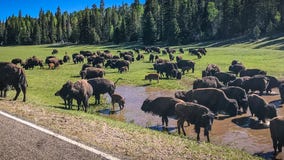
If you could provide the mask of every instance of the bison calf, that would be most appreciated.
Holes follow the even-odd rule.
[[[121,111],[124,107],[125,103],[125,98],[118,94],[112,94],[111,97],[111,101],[113,109],[114,111],[114,104],[117,103],[118,103],[118,104],[120,108]]]
[[[147,75],[145,75],[145,80],[149,80],[150,84],[152,80],[157,80],[158,84],[159,82],[159,74],[155,73],[151,73]]]

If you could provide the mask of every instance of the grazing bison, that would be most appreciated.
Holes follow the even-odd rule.
[[[207,50],[204,48],[198,48],[197,51],[203,55],[206,55]]]
[[[88,101],[90,97],[91,97],[93,93],[93,89],[91,85],[85,80],[78,80],[78,81],[73,84],[73,83],[69,81],[65,83],[61,89],[55,93],[56,96],[60,95],[63,99],[64,97],[66,98],[68,102],[69,108],[71,108],[70,104],[70,100],[71,102],[73,98],[74,99],[77,101],[78,109],[76,110],[80,110],[80,106],[82,102],[85,113],[87,110],[88,105],[89,107],[89,103]],[[66,106],[66,102],[65,102],[65,106]],[[64,100],[65,101],[65,98]]]
[[[193,89],[202,88],[220,88],[225,86],[219,81],[217,77],[211,76],[205,76],[207,77],[203,77],[202,79],[196,79],[193,83]]]
[[[118,68],[118,72],[121,73],[129,71],[128,70],[127,66],[122,66],[124,67]]]
[[[66,62],[70,62],[70,55],[69,57],[66,53],[63,57],[63,62],[66,63]]]
[[[13,100],[16,100],[18,97],[21,91],[23,92],[23,99],[24,103],[26,101],[26,97],[27,81],[26,76],[23,69],[12,63],[6,62],[0,62],[0,83],[2,86],[6,86],[9,85],[13,86],[16,91],[16,94]]]
[[[180,102],[184,102],[181,100],[176,98],[170,97],[158,97],[154,99],[148,98],[145,100],[144,101],[142,105],[141,110],[145,112],[150,112],[161,117],[162,117],[162,125],[164,125],[168,126],[168,116],[174,116],[175,114],[175,105]]]
[[[147,75],[145,75],[145,80],[149,80],[150,84],[152,80],[157,80],[158,84],[159,82],[159,74],[155,73],[151,73]]]
[[[22,59],[18,58],[15,58],[11,60],[11,63],[16,64],[22,64],[23,60],[22,62]]]
[[[115,82],[113,82],[107,79],[103,78],[93,78],[88,80],[88,83],[91,84],[91,85],[93,89],[93,94],[95,97],[95,104],[100,104],[100,94],[108,93],[110,96],[114,93],[116,86],[115,84],[122,78],[117,79],[117,81]]]
[[[223,84],[227,85],[228,82],[236,79],[236,76],[234,74],[222,72],[216,72],[214,76],[218,78],[220,82],[221,81]]]
[[[153,63],[154,61],[154,56],[155,55],[151,54],[149,56],[149,62]]]
[[[218,72],[220,72],[220,68],[215,64],[209,64],[209,66],[208,64],[206,68],[203,72],[202,70],[202,77],[209,76],[213,76]]]
[[[109,66],[113,69],[118,68],[118,69],[122,67],[126,66],[129,71],[129,65],[130,65],[129,61],[125,60],[111,59],[109,61],[108,59],[105,65],[105,69],[106,68]]]
[[[281,83],[278,88],[279,90],[280,95],[281,99],[281,103],[284,103],[284,83]]]
[[[184,69],[186,68],[187,71],[191,69],[193,74],[194,72],[195,66],[195,62],[194,62],[190,60],[181,60],[177,61],[177,63],[178,68],[185,70]],[[184,75],[184,70],[183,73]]]
[[[248,79],[243,81],[242,86],[246,91],[248,93],[250,89],[253,93],[255,91],[259,91],[259,95],[262,95],[265,90],[266,92],[266,89],[269,83],[269,80],[264,76],[260,76],[256,75],[258,76],[254,76]]]
[[[36,66],[40,66],[40,68],[43,68],[43,64],[42,60],[40,60],[34,56],[33,57],[26,59],[26,60],[23,64],[22,62],[23,68],[27,69],[26,70],[31,68],[32,69]]]
[[[248,97],[245,91],[245,90],[240,87],[234,86],[230,86],[228,87],[224,87],[220,88],[226,95],[227,97],[231,99],[235,99],[238,103],[239,109],[239,111],[241,107],[244,114],[245,113],[247,112],[248,104]]]
[[[198,58],[199,60],[201,58],[201,54],[195,49],[189,49],[189,53],[191,53],[191,55],[196,55]]]
[[[277,115],[276,109],[275,105],[271,104],[268,104],[265,100],[265,99],[260,96],[255,94],[252,94],[248,96],[248,103],[251,114],[253,116],[255,115],[258,119],[258,120],[263,122],[264,124],[266,118],[271,118],[269,119],[276,117]]]
[[[158,73],[162,75],[164,75],[165,72],[166,75],[167,80],[170,77],[175,77],[173,78],[177,77],[178,72],[177,67],[178,66],[174,63],[157,63],[153,64],[155,70],[157,70],[157,74]]]
[[[229,67],[229,71],[234,72],[232,73],[236,74],[236,76],[243,70],[245,70],[245,66],[242,64],[236,63],[238,64],[230,65]]]
[[[270,131],[271,137],[273,144],[274,151],[274,155],[278,155],[276,154],[282,152],[282,147],[284,144],[284,118],[283,116],[279,116],[274,118],[270,121]],[[278,153],[277,151],[278,148]]]
[[[67,88],[71,88],[69,87],[73,85],[74,84],[70,81],[67,81],[62,87],[62,88],[55,93],[55,96],[59,96],[64,100],[64,104],[65,108],[70,109],[72,109],[72,102],[73,98],[71,97]]]
[[[280,81],[275,77],[271,76],[266,76],[267,79],[268,77],[269,82],[267,88],[266,87],[266,92],[267,94],[272,92],[272,89],[278,87],[280,85]]]
[[[268,74],[264,71],[259,69],[244,69],[246,70],[241,70],[240,73],[240,77],[249,76],[251,77],[257,75],[264,75]]]
[[[112,94],[111,97],[111,101],[113,109],[114,111],[114,104],[117,103],[118,103],[120,109],[121,111],[124,107],[125,103],[125,98],[118,94]]]
[[[235,79],[235,80],[228,82],[228,86],[237,86],[243,88],[243,83],[246,79],[247,80],[251,78],[248,76],[243,76],[245,77],[240,77]]]
[[[236,100],[232,99],[229,99],[222,90],[214,88],[201,88],[197,89],[191,90],[186,93],[186,100],[190,102],[197,101],[197,103],[205,106],[210,109],[213,113],[217,114],[219,111],[223,111],[225,112],[231,116],[236,116],[238,113],[238,108],[239,108]]]
[[[80,75],[82,79],[88,79],[101,77],[102,78],[105,74],[105,73],[104,69],[100,68],[90,67],[85,68],[84,70],[80,71]]]
[[[52,54],[57,54],[59,51],[57,49],[53,49]]]
[[[197,141],[200,141],[200,135],[199,137],[200,132],[200,128],[203,127],[204,129],[204,136],[207,136],[207,141],[210,142],[209,133],[210,129],[211,131],[211,126],[213,125],[214,115],[208,108],[199,104],[194,103],[190,102],[180,102],[182,103],[177,103],[175,106],[175,112],[177,116],[178,121],[177,119],[178,132],[180,135],[180,128],[182,128],[183,133],[186,137],[186,134],[183,126],[185,121],[186,121],[191,124],[192,124],[196,125],[194,127],[195,131],[197,134]]]
[[[56,68],[63,64],[63,61],[56,58],[48,58],[50,59],[46,59],[46,63],[48,64],[53,63],[54,64],[54,68]]]

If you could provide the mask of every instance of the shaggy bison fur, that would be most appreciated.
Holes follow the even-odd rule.
[[[175,112],[177,116],[178,122],[177,120],[178,132],[180,135],[180,128],[182,128],[183,134],[186,135],[183,124],[186,121],[191,124],[192,124],[196,125],[194,127],[195,131],[197,134],[197,141],[200,141],[200,135],[199,137],[200,132],[200,128],[203,127],[204,129],[204,136],[207,136],[207,141],[210,142],[209,133],[210,130],[213,123],[214,118],[214,114],[206,107],[199,104],[194,103],[190,102],[180,102],[182,103],[177,103],[175,106]]]
[[[227,97],[231,99],[235,99],[238,103],[239,109],[239,111],[241,107],[244,114],[245,113],[247,112],[248,104],[248,97],[244,89],[241,88],[236,86],[230,86],[228,87],[224,87],[220,88],[226,95]]]
[[[100,104],[100,94],[108,93],[110,96],[114,93],[116,86],[115,84],[122,78],[119,78],[115,83],[110,80],[103,78],[91,78],[93,79],[89,79],[88,82],[92,86],[93,90],[93,94],[95,97],[95,104]]]
[[[270,132],[273,143],[274,153],[275,155],[279,152],[282,152],[282,147],[284,144],[284,118],[283,116],[279,116],[274,118],[270,121]],[[277,151],[278,148],[278,152]]]
[[[26,97],[27,81],[26,76],[23,69],[16,65],[12,63],[6,62],[0,62],[0,83],[2,86],[6,86],[10,85],[13,86],[16,91],[16,94],[13,100],[16,100],[18,97],[21,91],[23,92],[23,99],[24,103],[26,101]]]
[[[248,102],[250,111],[252,116],[256,115],[255,116],[259,119],[258,120],[263,122],[264,124],[266,118],[273,118],[277,116],[276,108],[274,104],[268,104],[265,100],[265,99],[260,96],[255,94],[252,94],[248,96]]]
[[[162,125],[166,124],[167,127],[168,125],[168,116],[174,116],[175,114],[175,105],[180,102],[184,102],[181,100],[176,98],[170,97],[160,97],[156,98],[153,99],[149,98],[145,99],[142,105],[141,110],[145,112],[150,112],[156,115],[158,115],[162,117]]]
[[[202,79],[196,79],[193,83],[193,89],[202,88],[220,88],[225,86],[219,81],[217,77],[211,76],[205,76],[207,77],[203,77]]]
[[[71,109],[70,102],[73,98],[74,99],[77,101],[78,109],[79,111],[81,103],[83,103],[83,107],[85,112],[87,111],[87,107],[89,106],[89,102],[88,101],[90,97],[91,97],[93,93],[93,89],[91,85],[85,80],[78,80],[78,81],[73,84],[73,83],[69,81],[65,83],[61,89],[57,92],[55,94],[56,96],[60,95],[59,96],[63,97],[65,96],[68,101],[68,104]],[[63,94],[65,93],[66,95]],[[66,101],[65,104],[66,106]]]
[[[232,99],[229,99],[222,90],[214,88],[201,88],[197,89],[191,90],[186,93],[186,100],[190,102],[194,102],[195,101],[199,104],[203,105],[210,109],[213,113],[217,114],[218,112],[223,111],[230,115],[231,116],[236,116],[238,113],[238,108],[239,108],[236,100]]]

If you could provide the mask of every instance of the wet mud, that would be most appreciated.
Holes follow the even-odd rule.
[[[265,159],[273,159],[273,149],[269,129],[269,121],[265,124],[260,124],[255,117],[251,117],[250,111],[246,112],[248,113],[228,118],[225,116],[220,115],[221,118],[215,119],[210,134],[211,142],[215,144],[224,145],[228,145],[245,151],[249,153],[263,157]],[[145,113],[140,109],[144,100],[148,97],[170,96],[174,97],[174,91],[170,90],[163,90],[154,88],[146,87],[118,86],[115,92],[125,97],[126,104],[124,109],[120,111],[116,103],[114,112],[110,103],[109,108],[99,112],[103,115],[112,117],[111,118],[130,123],[132,123],[155,130],[163,131],[164,129],[161,122],[161,117],[149,113]],[[278,90],[274,90],[272,95],[264,95],[263,97],[270,103],[274,103],[277,107],[277,115],[284,115],[284,110],[282,107]],[[177,130],[176,120],[173,118],[169,118],[168,132],[176,132]],[[196,136],[192,124],[191,126],[185,127],[187,136],[195,138]],[[203,128],[201,131],[201,141],[206,141],[206,137],[203,136]],[[284,159],[284,154],[279,154],[276,159]],[[106,101],[110,102],[109,96],[106,96],[108,100]]]

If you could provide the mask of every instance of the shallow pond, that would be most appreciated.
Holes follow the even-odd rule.
[[[246,114],[240,115],[233,117],[222,119],[215,119],[210,134],[211,142],[215,144],[223,144],[240,149],[247,151],[248,153],[258,155],[266,159],[271,159],[273,150],[272,143],[269,130],[268,125],[262,124],[257,124],[255,117],[250,117],[250,111]],[[109,114],[109,110],[102,111],[102,115],[109,116],[115,119],[135,124],[157,130],[162,130],[161,122],[161,118],[158,116],[143,112],[140,108],[143,102],[146,98],[150,96],[154,97],[165,96],[170,96],[174,97],[174,91],[170,90],[163,90],[154,88],[146,87],[118,86],[115,92],[126,98],[126,102],[125,107],[122,111],[119,111],[119,107],[115,104],[115,111],[113,114]],[[277,109],[278,115],[284,115],[284,111],[281,106],[280,101],[280,97],[276,89],[273,95],[263,96],[268,102],[276,104],[278,107]],[[168,130],[171,132],[176,132],[176,120],[169,117],[169,125]],[[194,132],[193,126],[186,127],[187,135],[195,138],[196,134]],[[201,141],[205,141],[206,139],[203,135],[203,129],[201,135]],[[280,154],[277,158],[282,158],[284,156]],[[106,96],[109,103],[110,101],[109,96]]]

